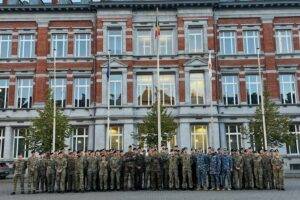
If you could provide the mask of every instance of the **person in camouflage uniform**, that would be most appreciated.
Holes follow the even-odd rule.
[[[161,180],[161,175],[160,160],[160,156],[156,149],[153,149],[151,152],[150,156],[151,160],[150,164],[151,182],[151,189],[154,190],[160,190],[162,189]]]
[[[231,177],[233,166],[231,154],[230,156],[227,151],[225,151],[221,150],[221,181],[221,185],[223,189],[231,190]]]
[[[150,177],[150,167],[151,159],[149,155],[150,154],[150,149],[148,149],[147,152],[148,155],[146,156],[145,157],[145,165],[144,180],[144,184],[143,188],[145,189],[149,189],[150,186],[149,182],[151,182]]]
[[[99,185],[101,191],[105,191],[107,190],[108,182],[108,161],[107,161],[105,156],[103,155],[101,155],[101,160],[100,160],[98,165],[99,167],[99,178],[100,182]]]
[[[163,148],[161,154],[160,153],[161,159],[161,175],[163,184],[163,188],[166,189],[170,188],[168,187],[169,181],[169,162],[168,164],[169,159],[168,150],[167,148]]]
[[[87,182],[87,190],[90,191],[96,191],[96,186],[97,174],[98,166],[97,159],[95,153],[96,152],[91,152],[87,159],[88,166],[87,169],[87,177],[88,175]]]
[[[37,159],[38,154],[34,152],[31,152],[31,156],[28,160],[27,164],[28,172],[28,193],[35,193],[36,191],[36,186],[38,167],[38,157]]]
[[[140,148],[139,148],[135,150],[136,157],[135,162],[135,189],[138,190],[142,189],[143,183],[143,175],[145,167],[145,158]]]
[[[24,159],[22,154],[21,153],[18,157],[18,159],[14,162],[13,166],[14,170],[13,183],[13,192],[11,193],[12,195],[16,194],[17,186],[18,182],[20,183],[21,193],[22,194],[24,194],[24,179],[26,167],[26,163]]]
[[[75,187],[77,192],[84,192],[84,166],[85,154],[82,150],[82,152],[78,153],[78,154],[75,158]]]
[[[41,190],[43,192],[47,191],[47,187],[46,172],[46,157],[45,159],[46,154],[44,153],[43,153],[38,160],[38,170],[37,174],[38,173],[37,177],[36,188],[37,191]]]
[[[262,157],[262,162],[263,178],[263,188],[266,189],[271,189],[273,184],[272,183],[272,170],[271,157],[268,151],[263,151],[262,149],[261,153]]]
[[[169,160],[169,189],[174,189],[172,188],[179,189],[179,185],[178,172],[178,157],[174,150],[171,150]]]
[[[250,150],[248,149],[249,150],[245,150],[245,153],[243,158],[244,164],[244,184],[246,189],[252,189],[254,188],[253,177],[253,156]]]
[[[110,189],[113,190],[116,188],[118,190],[120,190],[120,177],[122,161],[120,155],[120,154],[117,150],[110,159],[109,161],[110,173]]]
[[[132,150],[132,146],[129,146],[128,150],[129,151],[124,154],[124,188],[125,190],[134,189],[134,180],[135,166],[134,168],[135,161],[135,157],[136,157],[133,151]],[[129,185],[129,181],[130,179],[130,183]]]
[[[253,162],[253,169],[254,177],[254,181],[256,188],[261,189],[263,189],[263,179],[262,162],[262,158],[258,152],[256,152],[254,153]]]
[[[197,190],[202,190],[200,189],[207,190],[208,187],[207,182],[207,175],[209,168],[209,160],[208,156],[204,154],[202,150],[199,150],[198,154],[196,156],[196,167],[197,185]]]
[[[284,190],[284,184],[283,169],[283,165],[284,163],[282,159],[279,154],[278,150],[276,150],[274,154],[274,156],[271,161],[273,172],[275,185],[275,189],[282,190]]]
[[[56,167],[55,154],[51,154],[51,155],[48,154],[46,158],[46,170],[47,186],[48,186],[47,191],[50,193],[54,192],[55,186]]]
[[[212,150],[210,161],[209,171],[211,178],[211,190],[220,190],[220,178],[221,164],[221,160],[218,154]]]
[[[241,189],[243,186],[243,166],[244,162],[243,160],[243,156],[241,156],[239,151],[238,150],[234,152],[233,159],[233,183],[234,189]]]
[[[191,161],[192,163],[191,159],[190,154],[187,153],[187,149],[185,147],[181,155],[182,171],[182,187],[183,189],[187,189],[187,187],[189,187],[191,190],[193,187],[192,178]],[[188,183],[188,186],[187,185]]]
[[[65,157],[64,153],[60,152],[56,160],[56,180],[57,190],[60,194],[61,191],[62,193],[65,192],[66,176],[67,161]]]
[[[75,180],[75,176],[76,170],[75,172],[76,160],[75,153],[71,153],[73,152],[69,153],[68,157],[67,158],[67,176],[68,190],[66,191],[70,192],[75,191],[75,185],[76,187]]]

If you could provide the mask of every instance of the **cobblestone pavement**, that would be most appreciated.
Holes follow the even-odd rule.
[[[102,192],[80,193],[51,194],[43,194],[27,195],[29,194],[22,195],[18,194],[12,197],[10,194],[12,188],[12,184],[11,180],[0,180],[0,200],[68,200],[136,200],[300,200],[300,179],[286,179],[286,191],[278,191],[274,190],[268,191],[255,191],[257,190],[250,191],[246,190],[240,191],[176,191],[161,191],[157,192],[149,191],[123,192]]]

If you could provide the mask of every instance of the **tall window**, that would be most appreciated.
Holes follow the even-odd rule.
[[[24,154],[22,155],[26,158],[28,157],[28,153],[25,141],[25,137],[27,134],[28,129],[24,128],[15,128],[14,131],[14,158],[17,158],[19,154]]]
[[[231,75],[229,76],[223,76],[222,79],[222,84],[223,96],[223,100],[225,105],[234,105],[238,104],[238,86],[237,77],[235,76],[231,76]]]
[[[152,53],[152,42],[151,31],[149,30],[138,30],[137,33],[137,54],[140,55],[151,55]]]
[[[208,147],[207,130],[207,126],[205,125],[191,125],[191,147],[194,149],[201,149],[205,151],[206,151],[207,147]]]
[[[91,52],[91,35],[86,33],[84,34],[75,34],[75,56],[78,57],[89,57]]]
[[[159,43],[160,49],[160,54],[163,55],[172,55],[174,53],[173,36],[173,30],[161,30],[160,33]]]
[[[32,79],[18,79],[17,84],[18,84],[17,91],[17,98],[18,108],[31,108],[32,104],[32,93],[33,83]]]
[[[162,105],[175,105],[175,75],[160,75],[160,83],[161,95],[161,99]]]
[[[67,56],[68,42],[68,35],[66,34],[52,34],[52,46],[51,53],[54,57],[54,53],[53,50],[56,49],[56,57],[61,58],[61,57],[65,57]]]
[[[152,75],[138,75],[137,78],[137,93],[138,105],[143,106],[143,105],[147,106],[152,105],[153,97],[153,84]]]
[[[220,50],[221,54],[235,54],[236,52],[236,32],[234,31],[222,31],[221,30],[219,39],[220,41]]]
[[[203,73],[191,73],[190,76],[190,93],[191,103],[194,104],[204,104],[205,92],[204,81],[204,77]]]
[[[7,108],[8,92],[8,87],[9,87],[8,83],[8,79],[0,79],[0,109],[3,108]]]
[[[242,146],[241,129],[241,125],[234,124],[230,124],[225,126],[226,130],[226,134],[227,148],[230,152],[233,149],[240,149]]]
[[[112,74],[110,77],[110,105],[114,106],[118,106],[122,104],[122,74]]]
[[[75,78],[74,81],[74,103],[75,107],[89,107],[90,101],[90,78]]]
[[[280,53],[291,53],[293,50],[292,33],[292,31],[290,30],[276,30],[276,44],[277,52]]]
[[[247,103],[250,104],[259,104],[261,99],[260,92],[260,86],[261,82],[260,81],[260,77],[257,75],[247,75],[246,78],[247,97]]]
[[[107,33],[107,50],[111,50],[111,53],[114,54],[122,54],[122,28],[120,27],[110,27],[112,28],[108,28]]]
[[[7,34],[1,34],[0,37],[0,58],[9,58],[11,55],[11,42],[12,38],[11,35]]]
[[[281,100],[283,104],[292,104],[296,103],[296,93],[295,78],[293,74],[283,74],[279,76],[280,78],[280,90]]]
[[[56,105],[59,107],[65,107],[66,105],[66,79],[64,78],[56,78],[55,85],[54,83],[54,79],[51,79],[51,88],[54,93],[55,93],[55,97]]]
[[[111,149],[122,150],[123,148],[123,127],[119,125],[111,125],[109,131],[109,148]]]
[[[73,129],[73,133],[71,141],[72,146],[71,144],[72,151],[87,151],[88,147],[88,127],[77,127]]]
[[[243,32],[243,36],[244,40],[243,39],[244,45],[244,53],[247,54],[256,54],[257,52],[257,48],[261,47],[260,46],[260,40],[259,31],[252,30],[248,30]]]
[[[22,58],[31,58],[35,56],[35,35],[33,34],[21,34],[19,37],[19,57]]]
[[[3,158],[4,156],[4,152],[5,138],[5,129],[4,128],[0,128],[0,158]]]
[[[189,53],[192,53],[203,52],[203,29],[200,27],[198,27],[192,26],[188,28],[188,43]]]
[[[287,154],[298,154],[299,156],[300,152],[300,126],[298,125],[294,125],[290,126],[290,134],[292,134],[293,138],[293,140],[290,145],[287,145]]]

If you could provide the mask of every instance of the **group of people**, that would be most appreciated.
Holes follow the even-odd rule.
[[[20,183],[21,193],[24,194],[24,185],[25,173],[27,170],[28,176],[28,193],[47,192],[77,192],[127,190],[175,190],[184,189],[197,190],[210,190],[271,189],[284,190],[283,173],[283,161],[278,151],[265,151],[255,152],[251,148],[247,149],[233,150],[229,152],[221,148],[216,150],[209,148],[205,153],[201,150],[193,150],[189,151],[185,148],[181,149],[178,146],[170,150],[164,147],[159,153],[156,148],[146,149],[129,147],[127,152],[116,150],[105,150],[81,152],[68,152],[42,153],[32,152],[30,157],[26,161],[21,154],[14,163],[14,169],[13,190],[12,194],[16,194],[17,184]]]

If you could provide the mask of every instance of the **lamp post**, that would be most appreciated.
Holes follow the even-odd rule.
[[[262,117],[263,127],[264,144],[264,149],[267,150],[267,141],[266,124],[265,115],[264,98],[264,94],[263,90],[264,86],[263,87],[264,82],[263,81],[263,77],[261,71],[260,54],[260,48],[257,48],[257,56],[258,66],[260,81],[261,81],[260,88],[261,104]]]
[[[56,50],[54,47],[53,52],[53,57],[54,55],[53,64],[53,89],[54,87],[53,94],[53,127],[52,150],[53,154],[55,152],[56,136],[56,91],[55,93],[56,87]]]

